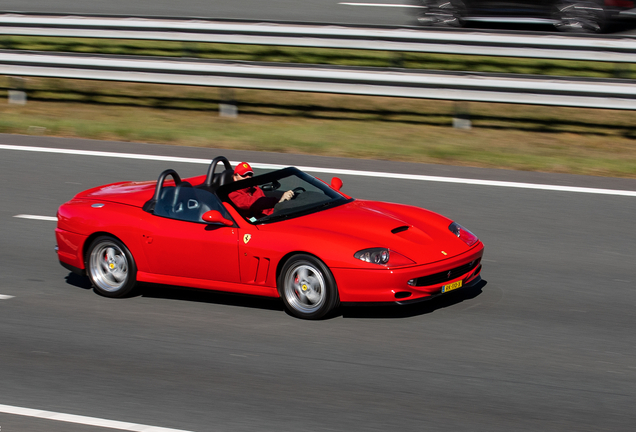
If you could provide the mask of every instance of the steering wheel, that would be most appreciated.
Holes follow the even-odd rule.
[[[291,190],[294,194],[295,195],[291,198],[294,199],[302,192],[305,192],[306,190],[302,187],[297,187]]]

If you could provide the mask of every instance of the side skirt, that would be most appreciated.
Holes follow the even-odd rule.
[[[278,290],[274,287],[253,285],[218,281],[214,281],[191,278],[173,276],[161,275],[138,271],[137,276],[137,280],[141,282],[145,282],[170,285],[177,286],[181,286],[219,291],[254,295],[270,297],[279,297]]]

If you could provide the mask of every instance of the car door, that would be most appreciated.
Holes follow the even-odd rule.
[[[231,227],[176,220],[152,215],[151,221],[143,229],[144,250],[153,274],[199,279],[229,282],[240,282],[238,262],[238,229]]]
[[[141,226],[145,254],[152,273],[160,275],[228,282],[240,282],[238,254],[238,228],[219,224],[209,224],[202,221],[201,216],[210,209],[215,209],[225,212],[217,197],[210,193],[188,187],[180,192],[178,187],[175,194],[167,194],[167,207],[160,199],[153,213],[147,213]]]

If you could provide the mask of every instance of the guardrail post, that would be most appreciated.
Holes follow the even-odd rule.
[[[25,82],[24,78],[18,77],[9,77],[9,87],[11,88],[8,92],[8,103],[10,104],[25,105],[27,101],[27,96],[24,90]]]
[[[229,118],[236,118],[238,115],[238,109],[235,101],[234,94],[234,89],[222,88],[219,91],[220,98],[219,107],[219,116]]]
[[[472,127],[472,123],[470,119],[469,102],[455,102],[454,107],[453,128],[457,129],[470,130]]]

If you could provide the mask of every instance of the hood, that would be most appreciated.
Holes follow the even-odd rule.
[[[134,182],[122,182],[101,186],[78,193],[75,198],[80,199],[85,199],[120,203],[138,207],[142,207],[145,203],[153,197],[156,185],[156,181]]]
[[[277,230],[296,233],[298,240],[307,245],[313,245],[322,250],[331,249],[334,254],[343,253],[342,259],[350,261],[358,250],[374,247],[385,247],[406,257],[418,264],[429,263],[443,260],[463,253],[471,248],[447,229],[453,221],[434,212],[411,206],[371,201],[357,200],[347,204],[320,212],[282,222],[259,226],[259,230]]]

